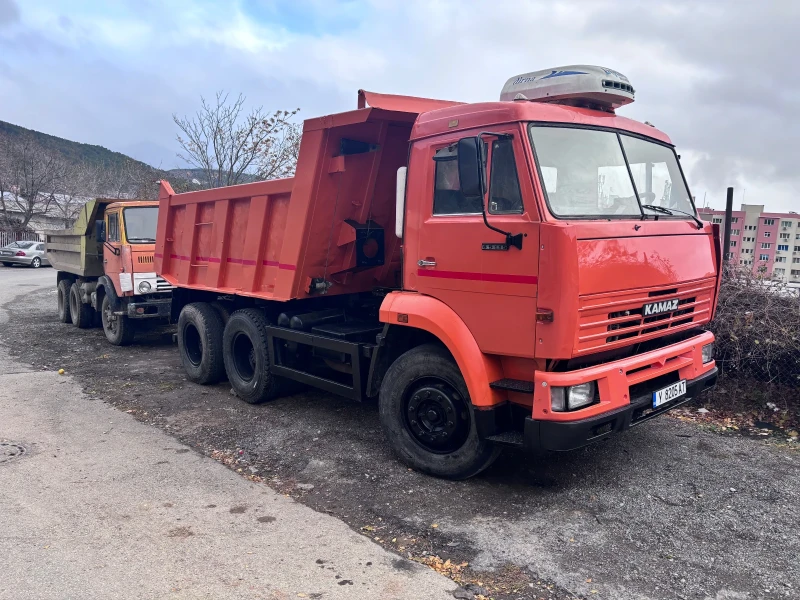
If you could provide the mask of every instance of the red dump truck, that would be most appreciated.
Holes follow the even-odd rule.
[[[162,181],[155,258],[156,272],[173,285],[172,318],[177,320],[179,353],[190,380],[206,384],[227,378],[240,398],[254,404],[285,394],[291,382],[300,382],[357,400],[378,397],[380,420],[391,447],[407,465],[440,477],[467,478],[489,466],[503,446],[564,451],[601,440],[691,400],[716,382],[712,334],[702,329],[715,312],[720,271],[719,228],[699,221],[673,145],[664,132],[616,114],[616,109],[633,100],[634,91],[626,77],[612,70],[582,65],[521,75],[508,80],[499,102],[471,104],[360,92],[358,109],[305,121],[295,177],[180,194]]]

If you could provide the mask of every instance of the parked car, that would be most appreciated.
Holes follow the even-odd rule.
[[[42,242],[28,241],[16,241],[0,249],[0,261],[5,267],[10,267],[16,264],[20,264],[34,268],[38,268],[44,265],[50,266],[45,254],[45,244]]]

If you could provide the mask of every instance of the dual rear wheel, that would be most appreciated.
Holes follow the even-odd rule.
[[[260,310],[251,308],[237,310],[231,314],[208,303],[199,302],[186,305],[181,312],[178,323],[178,345],[182,362],[189,379],[198,384],[213,384],[227,378],[236,394],[243,400],[252,404],[262,403],[277,397],[281,390],[281,380],[270,373],[269,353],[266,329],[268,320]]]

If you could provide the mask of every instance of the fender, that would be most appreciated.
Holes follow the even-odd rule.
[[[435,298],[413,292],[392,292],[385,297],[380,308],[380,321],[388,324],[416,328],[429,332],[443,343],[454,357],[465,380],[473,406],[480,408],[489,408],[507,401],[505,395],[501,392],[490,388],[489,383],[503,378],[500,362],[482,353],[472,333],[460,317],[446,304]]]
[[[121,304],[113,284],[109,277],[107,275],[103,275],[98,278],[97,288],[98,292],[102,286],[102,293],[109,296],[110,301],[114,310],[117,311],[121,309]],[[102,305],[102,295],[98,293],[97,309],[98,311]]]

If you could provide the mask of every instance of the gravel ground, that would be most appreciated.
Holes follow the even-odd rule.
[[[603,444],[567,454],[528,456],[509,452],[481,476],[465,482],[440,481],[409,470],[394,459],[381,436],[376,405],[356,403],[312,390],[259,406],[249,406],[231,395],[228,385],[202,387],[186,382],[169,328],[153,330],[127,349],[110,346],[99,329],[81,330],[55,321],[55,288],[32,289],[25,302],[7,306],[12,317],[0,333],[12,354],[46,371],[63,368],[83,382],[85,392],[164,430],[252,479],[263,482],[320,511],[334,515],[404,557],[427,563],[461,583],[479,584],[492,598],[736,599],[796,597],[800,588],[800,458],[796,443],[779,444],[706,431],[694,424],[663,418],[634,429]]]

